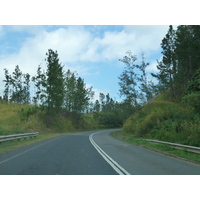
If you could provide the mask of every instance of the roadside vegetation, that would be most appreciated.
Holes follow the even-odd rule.
[[[158,96],[147,105],[147,104],[142,107],[141,110],[132,115],[124,124],[123,129],[126,133],[132,133],[136,137],[140,137],[156,139],[163,141],[175,142],[182,144],[196,146],[200,146],[200,118],[198,114],[184,104],[167,101],[162,100],[163,95],[158,95]]]
[[[199,154],[194,153],[185,151],[183,150],[174,149],[174,148],[168,145],[155,143],[152,143],[144,140],[144,138],[138,137],[133,137],[133,135],[129,133],[127,133],[123,131],[118,131],[110,133],[112,136],[118,139],[126,142],[132,144],[155,151],[160,153],[165,154],[169,156],[176,157],[186,160],[192,161],[192,162],[200,164],[200,158]]]
[[[35,131],[48,133],[55,132],[59,133],[75,131],[79,131],[99,129],[105,128],[122,127],[124,121],[131,115],[133,107],[127,102],[117,102],[107,94],[99,93],[99,100],[93,101],[94,92],[92,88],[93,87],[87,88],[84,80],[75,72],[71,72],[70,70],[64,71],[63,66],[60,62],[57,51],[49,49],[46,55],[46,68],[38,67],[36,75],[32,77],[28,74],[21,71],[19,66],[17,65],[12,73],[5,69],[4,94],[0,99],[0,135],[13,134],[28,132],[35,132]]]

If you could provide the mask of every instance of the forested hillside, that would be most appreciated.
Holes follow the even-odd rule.
[[[59,56],[57,52],[49,49],[46,55],[46,68],[42,69],[39,65],[37,70],[36,75],[32,77],[27,73],[22,72],[17,64],[15,68],[14,72],[10,73],[7,69],[4,69],[5,73],[4,86],[4,94],[0,101],[1,118],[0,129],[0,134],[7,134],[24,132],[29,131],[62,131],[87,130],[101,128],[121,127],[126,118],[131,115],[133,107],[126,102],[117,102],[107,94],[99,93],[99,100],[93,101],[94,92],[92,87],[88,88],[87,89],[85,81],[75,72],[70,71],[69,68],[65,73],[63,66],[59,60]]]
[[[139,100],[138,90],[134,90],[131,95],[135,97],[135,106],[138,107],[138,111],[133,114],[126,122],[123,127],[124,131],[132,134],[137,137],[143,137],[154,138],[167,141],[178,142],[193,145],[200,146],[200,26],[194,26],[178,26],[176,32],[171,25],[168,31],[161,43],[163,57],[161,61],[158,61],[157,68],[159,72],[150,74],[157,79],[158,83],[154,88],[158,94],[155,98],[153,97],[150,101],[146,100],[146,104],[143,106],[139,105],[137,101]],[[147,81],[141,84],[146,87],[146,95],[148,91],[151,93],[152,86],[150,86]],[[126,59],[126,65],[132,66],[130,54]],[[136,86],[134,82],[128,81],[131,85]],[[130,94],[125,94],[126,98],[130,98]],[[131,76],[128,76],[130,80]]]

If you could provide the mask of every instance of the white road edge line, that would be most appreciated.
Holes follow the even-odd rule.
[[[128,172],[115,161],[107,154],[94,142],[93,138],[92,138],[94,134],[100,133],[101,132],[96,132],[92,134],[89,137],[89,139],[91,143],[99,153],[108,163],[118,174],[123,175],[132,175]]]

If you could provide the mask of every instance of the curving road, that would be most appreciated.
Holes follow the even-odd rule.
[[[56,138],[50,139],[40,142],[0,155],[0,174],[3,175],[119,175],[167,175],[200,175],[200,165],[195,164],[170,157],[136,146],[127,143],[116,139],[108,134],[114,130],[104,130],[102,131],[94,131],[86,132],[70,135],[61,136]]]

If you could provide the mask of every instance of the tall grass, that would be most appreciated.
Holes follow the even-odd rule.
[[[64,111],[56,114],[56,115],[51,117],[51,124],[47,129],[46,124],[46,111],[33,105],[22,105],[11,103],[7,103],[0,101],[0,135],[15,134],[19,133],[32,132],[56,132],[63,133],[70,132],[78,130],[90,130],[94,129],[101,128],[96,119],[95,118],[94,114],[88,114],[80,115],[80,119],[78,118],[74,118],[73,113],[65,113]]]
[[[47,129],[46,126],[46,115],[45,111],[36,107],[32,105],[22,105],[11,103],[7,104],[2,102],[0,104],[0,135],[14,134],[28,132],[32,132],[36,131],[41,132],[50,132],[54,131],[58,132],[60,131],[69,130],[70,131],[74,129],[71,123],[71,121],[61,116],[55,118],[51,126],[51,129]]]
[[[177,142],[190,145],[200,146],[200,118],[191,110],[178,104],[171,102],[167,101],[163,101],[157,98],[148,105],[143,106],[142,110],[132,115],[125,123],[123,127],[123,130],[128,133],[131,133],[138,137],[152,138],[167,141],[173,142]]]
[[[16,104],[9,104],[9,105],[5,103],[0,103],[0,134],[2,135],[6,134],[17,133],[21,131],[21,121],[20,117],[18,113],[20,112],[21,106]]]

